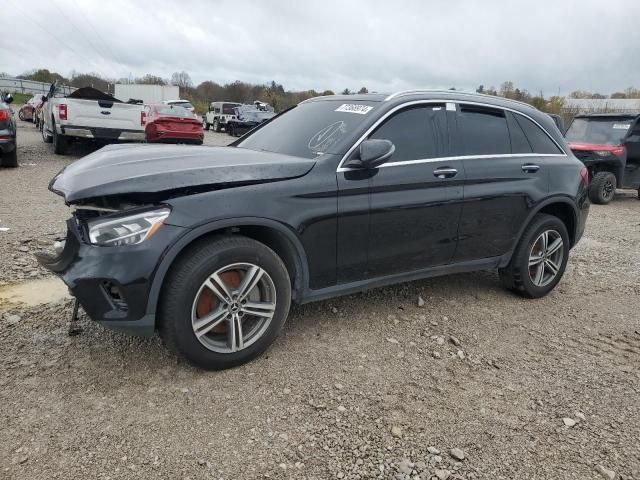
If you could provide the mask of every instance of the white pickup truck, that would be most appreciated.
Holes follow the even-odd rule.
[[[44,105],[43,114],[42,136],[45,143],[53,143],[55,154],[64,154],[70,142],[83,140],[97,142],[105,144],[144,140],[144,112],[142,104],[135,104],[125,103],[111,96],[90,87],[81,88],[66,96],[56,96],[55,86],[53,84]]]

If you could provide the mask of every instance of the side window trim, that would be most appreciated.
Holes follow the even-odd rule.
[[[446,160],[505,157],[566,157],[567,153],[563,147],[548,133],[546,129],[530,116],[511,108],[498,106],[471,101],[443,99],[432,99],[428,100],[417,100],[406,102],[396,106],[390,110],[375,122],[356,140],[352,146],[342,157],[336,170],[337,173],[356,170],[348,167],[342,167],[343,164],[359,146],[373,131],[391,115],[395,112],[408,106],[423,104],[439,104],[446,103],[448,111],[453,110],[456,114],[459,110],[460,104],[465,104],[483,106],[490,108],[499,109],[521,115],[530,120],[542,130],[562,152],[557,154],[538,154],[534,153],[518,154],[505,154],[485,156],[471,156],[459,155],[448,157],[442,157],[435,159],[421,159],[404,162],[398,162],[387,164],[383,164],[378,168],[396,166],[409,163],[425,163]],[[451,129],[449,129],[449,135],[451,135]]]

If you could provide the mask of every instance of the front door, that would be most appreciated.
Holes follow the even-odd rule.
[[[392,115],[373,131],[369,138],[390,140],[395,146],[395,153],[387,163],[374,170],[370,180],[370,202],[368,246],[368,273],[371,278],[397,273],[414,271],[450,263],[455,250],[458,222],[460,216],[464,173],[461,160],[445,158],[450,155],[449,136],[450,119],[447,114],[446,104],[423,103],[403,108]]]

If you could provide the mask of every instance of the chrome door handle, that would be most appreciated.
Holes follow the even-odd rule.
[[[444,167],[437,169],[433,171],[434,176],[441,179],[450,178],[454,177],[458,172],[458,170],[454,168]]]
[[[536,173],[540,168],[540,166],[539,165],[531,164],[523,164],[522,167],[523,172],[528,173]]]

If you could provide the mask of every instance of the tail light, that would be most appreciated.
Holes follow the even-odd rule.
[[[583,167],[580,172],[581,179],[584,186],[587,187],[589,183],[589,173],[587,168],[585,167]]]
[[[67,105],[65,104],[59,104],[58,108],[59,118],[61,120],[67,120]]]
[[[142,111],[140,115],[140,120],[141,126],[144,126],[146,123],[146,112]]]
[[[7,111],[5,110],[0,110],[0,122],[3,122],[8,120],[9,119],[9,115]]]

